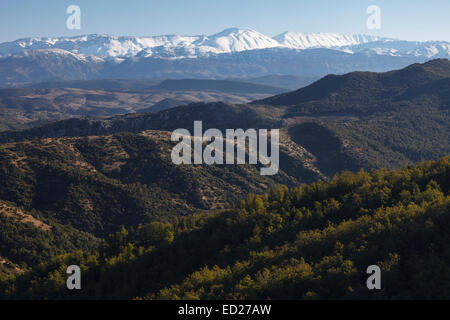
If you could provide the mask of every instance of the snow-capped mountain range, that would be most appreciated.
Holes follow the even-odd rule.
[[[405,41],[368,35],[345,35],[333,33],[323,33],[305,34],[297,32],[286,32],[272,38],[253,30],[232,28],[212,35],[187,36],[173,35],[142,37],[122,37],[106,35],[88,35],[72,37],[42,38],[28,38],[0,44],[0,87],[20,86],[31,83],[50,81],[98,79],[175,78],[207,78],[211,79],[248,78],[270,75],[288,75],[312,77],[321,77],[331,73],[340,74],[358,70],[381,72],[394,69],[399,69],[416,62],[420,63],[439,58],[450,59],[450,42],[432,41],[425,42]]]
[[[216,34],[193,36],[170,35],[143,37],[121,37],[106,35],[88,35],[73,37],[41,38],[28,38],[0,44],[0,57],[5,57],[23,54],[30,50],[57,50],[62,54],[66,51],[80,57],[93,56],[103,59],[121,61],[125,58],[135,57],[173,59],[206,57],[221,54],[273,48],[280,48],[296,50],[305,50],[315,48],[328,48],[350,53],[364,52],[368,54],[381,54],[395,56],[423,56],[429,58],[445,58],[450,57],[450,43],[441,41],[419,42],[403,41],[394,39],[368,35],[347,35],[332,33],[318,33],[306,34],[298,32],[286,32],[274,37],[267,36],[254,30],[246,29],[230,28]]]

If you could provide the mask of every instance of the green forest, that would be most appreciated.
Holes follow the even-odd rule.
[[[8,270],[0,265],[0,298],[7,299],[95,299],[101,298],[124,299],[450,299],[450,196],[450,156],[437,161],[406,165],[397,170],[380,169],[373,171],[345,172],[335,175],[327,182],[319,180],[314,183],[291,188],[280,184],[261,195],[251,194],[232,208],[175,217],[165,222],[155,221],[135,227],[125,227],[90,246],[60,255],[57,249],[48,251],[48,256],[32,268],[26,266],[27,259],[23,257],[16,261],[24,261],[20,271]],[[74,264],[82,268],[82,290],[66,290],[67,267]],[[380,266],[382,273],[382,290],[368,290],[366,286],[366,268],[371,265]],[[51,246],[53,241],[71,243],[71,239],[57,239],[55,235],[42,241]]]

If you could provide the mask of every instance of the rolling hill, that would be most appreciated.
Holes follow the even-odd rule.
[[[215,91],[227,93],[248,93],[271,94],[281,93],[287,91],[286,89],[268,86],[263,84],[258,84],[247,82],[227,80],[217,80],[195,79],[184,79],[180,80],[166,80],[150,88],[152,89],[170,91]]]
[[[99,120],[93,119],[72,119],[22,131],[0,133],[0,142],[37,138],[110,134],[124,131],[138,133],[145,130],[165,130],[170,131],[180,128],[192,129],[193,121],[201,119],[204,123],[204,128],[282,128],[289,138],[315,155],[320,172],[330,175],[344,169],[354,170],[361,168],[372,169],[382,167],[392,168],[399,167],[402,163],[436,159],[448,154],[450,148],[449,115],[449,60],[439,59],[423,64],[415,64],[400,70],[383,73],[355,72],[340,76],[330,75],[296,91],[275,96],[244,105],[237,105],[225,103],[202,103],[187,105],[153,114],[132,114]],[[333,144],[332,148],[321,148],[324,143]]]
[[[413,64],[403,69],[384,73],[354,72],[343,75],[329,75],[310,85],[293,92],[286,93],[255,102],[268,105],[279,106],[291,106],[303,113],[311,112],[315,114],[345,112],[373,112],[365,109],[372,108],[374,112],[384,111],[381,105],[392,104],[399,104],[404,101],[415,100],[427,95],[437,98],[443,109],[449,108],[448,91],[448,80],[450,76],[450,60],[444,59],[436,59],[423,64]]]
[[[222,101],[234,103],[246,103],[261,98],[287,91],[282,89],[259,84],[255,84],[239,81],[186,79],[161,81],[151,80],[109,80],[87,81],[72,81],[52,83],[40,83],[28,88],[0,89],[0,130],[16,130],[64,119],[85,116],[94,116],[101,117],[138,112],[156,112],[180,105],[198,102],[209,102]]]

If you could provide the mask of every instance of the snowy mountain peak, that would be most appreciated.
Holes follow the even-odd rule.
[[[196,42],[195,44],[204,48],[204,52],[208,51],[216,53],[237,52],[249,50],[277,47],[280,45],[277,41],[254,30],[248,29],[229,28],[222,31],[222,32],[206,37],[201,41]]]
[[[241,29],[236,27],[233,27],[222,30],[222,31],[217,33],[211,36],[225,36],[238,33],[255,32],[257,32],[251,29]]]

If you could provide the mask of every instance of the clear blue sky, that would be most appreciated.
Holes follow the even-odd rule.
[[[375,34],[410,40],[443,40],[450,41],[450,0],[270,0],[94,0],[0,0],[0,42],[9,41],[24,37],[39,36],[54,36],[88,34],[92,33],[139,36],[165,34],[212,34],[229,27],[252,28],[271,37],[285,31],[355,33]],[[66,9],[71,3],[80,6],[82,15],[82,30],[68,30],[65,23],[67,18]],[[380,6],[382,22],[381,30],[367,30],[366,25],[366,8],[371,4]]]

